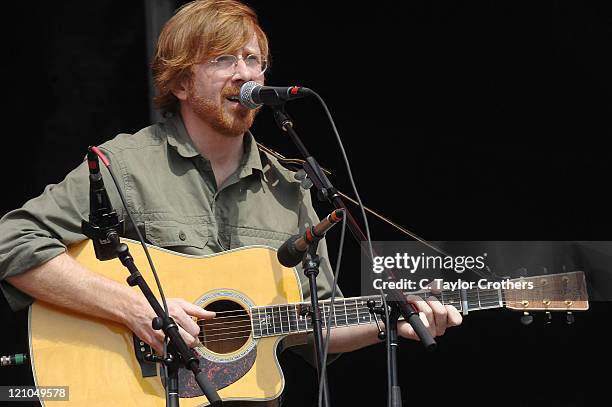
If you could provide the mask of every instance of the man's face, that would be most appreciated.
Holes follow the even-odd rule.
[[[241,85],[248,81],[253,80],[263,84],[264,78],[263,74],[259,74],[248,68],[243,60],[239,58],[237,66],[233,67],[228,70],[219,69],[215,64],[206,62],[194,66],[193,79],[187,86],[186,108],[190,109],[202,120],[208,124],[219,133],[229,137],[235,137],[244,134],[252,125],[257,111],[244,107],[237,101]],[[260,53],[257,37],[253,35],[252,39],[233,55],[244,57],[248,55]],[[232,101],[228,98],[237,98]]]

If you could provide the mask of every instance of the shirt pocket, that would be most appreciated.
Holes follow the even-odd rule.
[[[288,233],[262,229],[243,227],[238,227],[233,232],[231,236],[230,243],[231,249],[247,246],[260,245],[271,247],[277,249],[292,235]]]
[[[156,220],[154,221],[145,221],[145,230],[146,240],[156,246],[183,253],[199,255],[207,245],[209,238],[208,228],[204,225],[192,224],[186,224],[174,221],[162,220]]]

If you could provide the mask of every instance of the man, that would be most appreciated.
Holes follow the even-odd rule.
[[[167,119],[132,135],[120,135],[101,146],[118,173],[121,186],[138,227],[150,243],[188,254],[203,255],[252,244],[261,244],[278,247],[285,239],[318,220],[312,206],[310,196],[274,158],[260,152],[248,131],[257,112],[243,107],[237,100],[241,84],[253,80],[263,84],[268,57],[268,42],[252,9],[233,0],[204,0],[187,4],[168,22],[160,36],[152,69],[159,94],[156,101]],[[0,274],[2,291],[14,309],[27,306],[32,298],[123,324],[158,351],[162,349],[163,334],[151,328],[152,311],[143,296],[126,285],[108,279],[83,267],[66,253],[66,246],[84,239],[79,226],[89,213],[87,166],[83,164],[72,172],[60,184],[47,186],[43,194],[4,216],[0,222]],[[210,319],[215,315],[183,299],[168,299],[169,313],[180,326],[180,332],[188,345],[197,346],[200,328],[192,319]],[[329,348],[330,353],[347,352],[378,342],[376,325],[362,325],[333,330]],[[417,303],[424,322],[433,336],[442,335],[447,327],[461,324],[461,317],[454,307],[443,306],[433,297]],[[326,260],[318,279],[321,298],[329,296],[332,277]],[[107,182],[113,207],[125,218],[118,195]],[[413,328],[402,322],[399,327],[400,336],[415,339]],[[124,236],[134,238],[137,233],[127,220]],[[319,253],[327,259],[326,245],[319,245]],[[303,281],[304,292],[308,295],[307,282]]]

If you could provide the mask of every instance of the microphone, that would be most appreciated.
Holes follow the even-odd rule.
[[[280,264],[286,267],[293,267],[301,262],[304,254],[312,243],[323,238],[326,232],[343,219],[345,212],[341,209],[337,209],[331,213],[324,219],[316,225],[309,228],[304,232],[303,236],[297,235],[292,236],[279,247],[277,254],[277,258]]]
[[[82,220],[82,230],[85,235],[92,239],[96,256],[100,260],[108,260],[117,257],[116,248],[118,237],[123,225],[123,221],[119,221],[117,214],[113,209],[100,172],[99,159],[95,151],[97,147],[88,147],[87,159],[89,170],[90,190],[89,188],[90,206],[89,222]]]
[[[23,354],[14,354],[16,355],[0,356],[0,366],[4,367],[5,366],[16,366],[24,364],[27,359],[27,355]]]
[[[240,103],[244,106],[251,109],[255,109],[262,105],[274,106],[281,105],[290,100],[301,98],[309,95],[313,92],[308,88],[296,86],[284,87],[264,86],[254,81],[248,81],[241,86],[240,93]]]

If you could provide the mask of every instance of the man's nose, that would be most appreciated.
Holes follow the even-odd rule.
[[[236,63],[235,70],[233,77],[234,80],[249,81],[255,79],[253,74],[251,70],[247,66],[243,59],[238,59]]]

